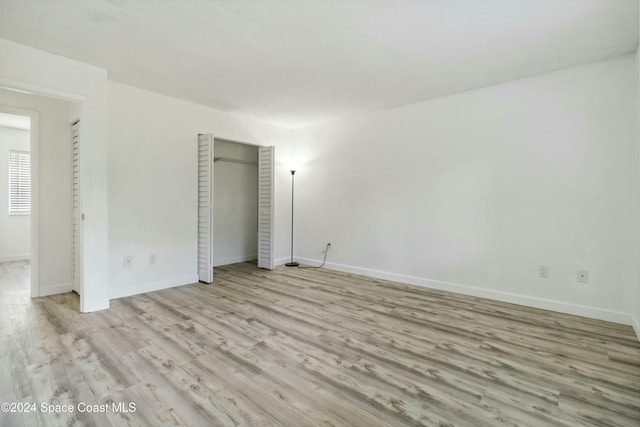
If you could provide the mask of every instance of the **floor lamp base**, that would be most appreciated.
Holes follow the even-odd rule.
[[[300,264],[296,261],[292,261],[294,262],[289,262],[285,264],[288,267],[298,267],[299,265]]]

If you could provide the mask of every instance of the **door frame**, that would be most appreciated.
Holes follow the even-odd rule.
[[[30,145],[31,153],[31,229],[31,280],[31,298],[41,297],[40,274],[40,244],[39,219],[40,215],[39,208],[39,112],[32,110],[28,110],[0,104],[0,111],[6,112],[10,114],[28,115],[31,119]],[[12,91],[25,94],[52,98],[78,104],[78,118],[83,119],[85,97],[83,96],[18,81],[0,78],[0,89]],[[81,291],[80,297],[79,312],[93,311],[86,308],[89,302],[85,296],[84,288],[84,273],[81,277],[79,286]],[[81,271],[84,271],[84,253],[81,262]],[[81,184],[81,200],[84,200],[83,190],[84,186]],[[79,237],[84,242],[84,235]],[[84,181],[82,174],[80,183]]]
[[[40,297],[39,256],[39,178],[39,113],[34,110],[28,110],[0,104],[0,112],[3,113],[29,117],[30,121],[29,140],[30,138],[31,178],[31,197],[30,230],[30,290],[31,298]]]
[[[34,64],[43,65],[26,74],[21,74],[20,60],[23,52],[20,47],[9,43],[7,52],[3,52],[2,59],[7,58],[9,67],[0,71],[0,88],[35,95],[59,99],[76,103],[78,107],[77,114],[82,121],[83,141],[81,141],[85,163],[82,174],[82,189],[83,211],[87,216],[83,224],[83,233],[82,282],[79,311],[83,313],[109,309],[109,287],[108,206],[108,168],[106,152],[108,148],[108,82],[105,70],[95,68],[91,71],[86,64],[77,63],[78,71],[84,77],[77,81],[57,74],[51,78],[45,65],[52,63],[54,70],[72,72],[75,68],[67,63],[67,59],[55,57],[52,61],[46,52],[32,52]],[[92,239],[84,239],[88,232]]]

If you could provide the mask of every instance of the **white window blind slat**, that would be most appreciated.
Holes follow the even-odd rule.
[[[30,214],[31,206],[31,157],[29,152],[13,150],[9,151],[9,215],[26,215]]]

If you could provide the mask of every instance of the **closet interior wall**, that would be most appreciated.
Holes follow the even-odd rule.
[[[258,231],[258,147],[246,144],[214,139],[214,189],[213,193],[214,219],[214,251],[213,256],[214,266],[218,266],[247,261],[257,260]]]

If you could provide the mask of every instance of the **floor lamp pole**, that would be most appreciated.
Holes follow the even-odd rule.
[[[288,267],[295,267],[300,266],[298,262],[294,261],[293,257],[294,245],[293,243],[294,239],[294,178],[295,170],[291,170],[292,182],[291,210],[291,257],[290,262],[284,264]]]

